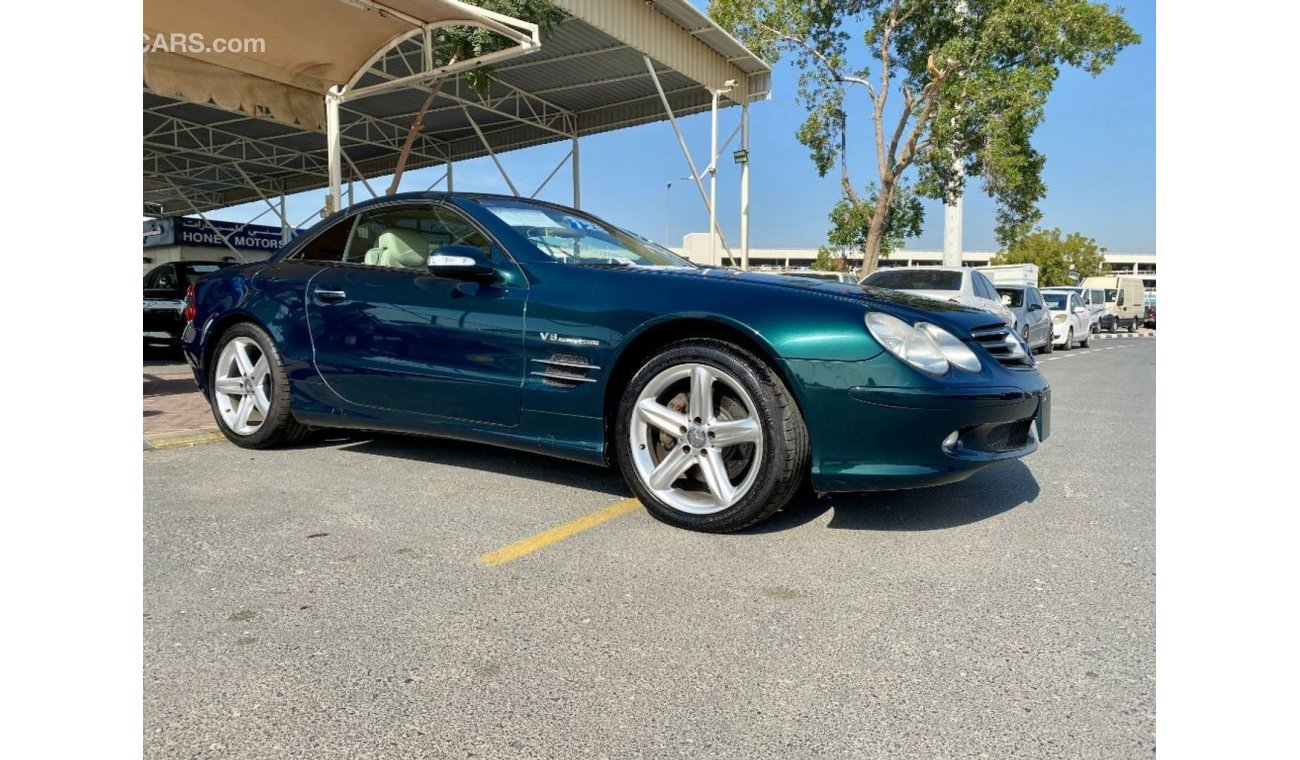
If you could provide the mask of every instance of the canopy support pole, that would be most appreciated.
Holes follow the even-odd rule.
[[[466,118],[483,145],[488,154],[492,159],[500,173],[510,188],[514,196],[519,197],[520,193],[492,148],[490,143],[469,112],[467,108],[462,107]]]
[[[324,215],[328,216],[341,210],[341,169],[342,157],[340,135],[339,108],[342,100],[341,89],[335,84],[325,96],[327,131],[328,173],[329,187]]]
[[[574,209],[581,209],[580,178],[580,166],[579,139],[575,134],[572,141],[571,162],[573,188],[572,201]]]
[[[574,154],[571,149],[556,165],[548,175],[529,197],[535,198],[568,161],[572,158]]]
[[[676,136],[681,150],[691,171],[691,177],[712,219],[711,230],[723,247],[729,261],[734,265],[734,259],[730,249],[712,213],[712,206],[702,181],[700,173],[693,159],[658,76],[653,63],[649,56],[643,56],[650,76],[654,84],[670,124]]]
[[[749,105],[747,100],[742,104],[741,125],[741,151],[744,157],[741,163],[740,192],[740,208],[741,226],[740,231],[741,269],[747,271],[749,267],[750,234],[749,183],[750,179],[749,158]]]

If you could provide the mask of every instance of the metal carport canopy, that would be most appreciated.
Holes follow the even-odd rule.
[[[439,24],[462,23],[486,26],[517,43],[488,61],[467,61],[458,66],[491,65],[496,79],[486,93],[472,90],[461,72],[451,72],[426,117],[407,164],[408,169],[444,164],[449,188],[452,162],[562,140],[571,140],[577,200],[577,137],[668,118],[664,100],[677,116],[709,110],[716,91],[734,105],[768,97],[771,68],[685,0],[552,0],[568,15],[538,49],[531,26],[454,0],[229,0],[221,3],[145,0],[146,34],[202,33],[206,39],[263,37],[265,54],[144,53],[144,170],[146,215],[197,213],[261,199],[274,210],[274,197],[328,186],[329,162],[325,100],[330,89],[353,93],[341,99],[338,112],[343,183],[392,174],[408,129],[434,80],[448,71],[428,68],[425,38]]]

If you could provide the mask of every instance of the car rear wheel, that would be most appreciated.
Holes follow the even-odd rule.
[[[645,363],[629,384],[619,404],[615,431],[620,469],[635,495],[655,518],[677,527],[708,532],[735,531],[770,517],[790,500],[804,479],[809,449],[806,429],[794,399],[779,377],[760,360],[731,344],[712,340],[689,340],[672,345]]]
[[[233,443],[241,447],[260,449],[296,443],[307,436],[310,430],[296,421],[291,414],[288,382],[281,357],[269,335],[259,327],[250,323],[241,323],[233,326],[221,336],[210,370],[209,383],[210,401],[219,430]]]

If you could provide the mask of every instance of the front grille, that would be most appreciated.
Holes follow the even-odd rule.
[[[1034,362],[1026,347],[1012,329],[1003,324],[996,324],[971,329],[970,336],[982,346],[1002,365],[1014,367],[1033,367]]]
[[[1029,419],[998,425],[989,431],[985,439],[985,445],[989,451],[996,452],[1011,451],[1025,447],[1029,440],[1029,429],[1034,420]]]

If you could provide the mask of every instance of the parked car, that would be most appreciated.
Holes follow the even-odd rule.
[[[1077,340],[1081,347],[1088,348],[1092,335],[1088,327],[1088,312],[1078,293],[1063,290],[1045,289],[1041,293],[1051,315],[1053,326],[1053,344],[1067,350],[1071,350]]]
[[[996,288],[1004,305],[1012,311],[1016,318],[1015,329],[1031,350],[1050,353],[1053,347],[1051,317],[1042,299],[1041,293],[1036,287],[1025,285],[1001,285]]]
[[[843,272],[823,271],[808,269],[793,269],[780,272],[784,275],[808,278],[812,279],[849,284],[856,284],[858,280],[848,273]]]
[[[1156,326],[1156,293],[1147,293],[1145,297],[1145,317],[1144,326],[1154,330]]]
[[[188,286],[204,276],[229,264],[213,261],[183,261],[163,264],[152,269],[143,276],[143,336],[146,343],[164,343],[178,346],[185,324],[182,313],[184,307],[183,300]]]
[[[657,519],[702,532],[734,530],[766,518],[782,507],[806,480],[817,493],[893,489],[957,481],[992,463],[1029,455],[1050,432],[1050,390],[1017,335],[985,311],[899,292],[768,274],[701,268],[578,210],[527,199],[479,194],[411,193],[374,199],[323,220],[265,262],[224,269],[197,282],[187,295],[184,351],[221,432],[238,447],[264,448],[302,441],[314,427],[386,430],[482,442],[619,468],[634,494]],[[423,265],[405,265],[407,248],[424,256]]]
[[[1123,328],[1134,333],[1145,318],[1145,289],[1142,279],[1135,277],[1111,276],[1089,277],[1081,284],[1085,287],[1103,289],[1107,312],[1101,316],[1100,329],[1113,332]]]
[[[862,280],[862,284],[874,287],[906,291],[918,295],[979,308],[996,314],[1009,326],[1015,326],[1015,316],[1003,304],[995,288],[985,275],[971,268],[961,267],[923,266],[919,267],[899,267],[877,270]]]
[[[1094,334],[1099,333],[1102,319],[1108,313],[1106,305],[1105,292],[1103,288],[1093,288],[1078,286],[1052,286],[1052,290],[1067,292],[1072,292],[1078,294],[1082,303],[1089,311],[1089,331]]]

